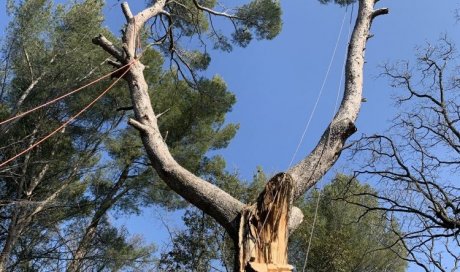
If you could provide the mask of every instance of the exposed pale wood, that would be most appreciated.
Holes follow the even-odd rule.
[[[252,269],[252,271],[259,272],[288,272],[293,271],[293,268],[295,268],[291,265],[282,265],[268,264],[264,264],[260,263],[250,262],[249,265],[248,270]]]
[[[253,205],[246,208],[242,214],[239,238],[239,271],[292,271],[290,270],[276,270],[279,269],[289,267],[287,255],[288,245],[288,224],[290,211],[293,180],[288,174],[280,173],[272,178],[266,185],[264,190],[259,196],[257,202]],[[262,264],[271,264],[270,269]],[[257,267],[262,270],[254,269]]]

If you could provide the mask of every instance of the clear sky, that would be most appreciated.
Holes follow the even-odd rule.
[[[345,9],[334,5],[322,6],[315,0],[286,0],[282,2],[283,14],[283,29],[280,35],[271,41],[254,41],[245,49],[236,48],[232,53],[211,52],[212,62],[206,74],[210,75],[219,74],[224,78],[230,88],[237,96],[237,102],[233,110],[229,115],[228,121],[239,123],[241,127],[237,135],[228,148],[218,152],[225,157],[230,170],[237,169],[245,179],[251,179],[257,165],[261,165],[268,174],[286,170],[293,155],[313,107],[325,76],[340,28]],[[422,46],[427,42],[435,43],[441,34],[446,33],[455,43],[460,44],[459,25],[455,23],[453,10],[460,7],[460,0],[381,0],[377,6],[390,8],[390,14],[376,18],[371,32],[376,36],[369,41],[366,52],[364,96],[368,99],[363,105],[357,124],[358,132],[354,135],[369,134],[387,129],[395,111],[391,99],[392,91],[386,79],[377,77],[381,70],[377,67],[385,62],[403,59],[414,60],[415,46]],[[348,32],[350,11],[349,7],[341,40],[323,94],[303,144],[295,160],[297,161],[307,154],[316,143],[332,116],[341,73],[346,44],[345,38]],[[149,241],[164,242],[168,234],[158,219],[159,210],[146,210],[142,216],[121,220],[133,232],[141,232]],[[116,32],[124,22],[117,1],[107,0],[108,26]],[[0,29],[4,29],[6,19],[4,14],[5,0],[0,0]],[[332,171],[338,171],[347,166],[345,160],[340,160]],[[176,222],[177,215],[162,214],[168,219]],[[133,4],[145,1],[131,0]]]

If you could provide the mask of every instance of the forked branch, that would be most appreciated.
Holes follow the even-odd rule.
[[[222,190],[190,172],[177,163],[170,153],[161,135],[148,93],[148,86],[143,74],[144,65],[138,60],[133,65],[126,77],[129,87],[135,115],[135,119],[130,120],[130,124],[140,131],[141,136],[144,146],[153,166],[159,175],[168,185],[174,191],[218,221],[229,233],[232,238],[237,239],[239,218],[245,205]],[[346,78],[345,93],[339,110],[331,123],[324,133],[315,149],[301,162],[288,170],[287,175],[292,176],[293,197],[298,198],[314,185],[337,160],[347,138],[356,132],[355,123],[360,107],[362,98],[364,53],[372,21],[378,15],[386,14],[388,10],[384,9],[374,10],[375,0],[359,0],[360,5],[358,16],[349,47],[346,65]],[[123,36],[123,50],[118,49],[101,36],[93,41],[122,63],[128,63],[135,55],[135,39],[147,20],[165,13],[166,0],[157,0],[155,4],[136,15],[132,14],[127,4],[123,4],[123,10],[127,23]],[[197,8],[205,12],[209,11],[194,1]],[[301,215],[290,218],[299,223]],[[291,224],[291,228],[295,228],[295,224]],[[289,209],[294,212],[298,209]],[[227,15],[211,13],[215,15]]]

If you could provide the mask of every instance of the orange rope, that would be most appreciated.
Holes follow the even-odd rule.
[[[113,87],[131,68],[131,66],[134,62],[136,60],[134,60],[128,64],[126,65],[129,65],[129,69],[128,69],[107,88],[97,97],[76,114],[69,118],[69,119],[56,129],[35,143],[26,149],[5,161],[0,164],[0,168],[1,168],[10,162],[25,154],[51,137],[59,131],[61,130],[74,120],[93,105]]]
[[[7,123],[24,116],[30,113],[47,106],[65,98],[71,95],[100,81],[119,71],[132,64],[132,62],[131,62],[95,80],[66,94],[65,94],[45,103],[24,112],[16,115],[10,118],[0,122],[0,125]]]

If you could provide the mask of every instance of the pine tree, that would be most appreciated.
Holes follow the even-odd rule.
[[[0,263],[5,269],[30,271],[35,269],[60,270],[86,270],[111,271],[127,267],[148,269],[152,264],[153,246],[144,244],[139,237],[131,236],[127,231],[113,226],[109,216],[110,211],[119,214],[140,213],[147,205],[160,205],[172,210],[185,205],[152,171],[143,151],[142,144],[133,129],[125,125],[126,118],[130,115],[128,94],[122,84],[112,90],[92,107],[64,130],[0,170],[1,202],[0,211],[3,231],[0,235],[2,253]],[[67,6],[55,5],[45,0],[29,0],[10,6],[11,21],[5,43],[5,57],[9,57],[6,81],[2,88],[1,121],[78,87],[112,70],[106,65],[108,60],[100,50],[88,42],[98,32],[114,38],[102,25],[102,3],[98,1],[81,1]],[[152,107],[163,113],[160,123],[167,135],[165,139],[171,147],[171,152],[194,172],[200,174],[206,151],[225,147],[236,132],[237,125],[224,123],[226,114],[235,102],[235,97],[229,92],[222,78],[202,78],[196,81],[197,88],[192,88],[188,82],[178,79],[178,70],[163,71],[163,60],[158,51],[146,48],[142,59],[147,65],[148,79],[155,88],[156,99]],[[2,131],[0,142],[6,143],[0,152],[0,158],[4,161],[39,140],[95,98],[112,80],[106,79],[75,95],[0,127]]]

